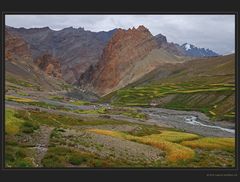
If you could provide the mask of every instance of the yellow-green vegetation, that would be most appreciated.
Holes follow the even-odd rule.
[[[218,149],[233,152],[235,149],[235,139],[233,138],[219,138],[211,137],[207,137],[205,138],[201,138],[197,140],[189,141],[183,141],[181,144],[185,146],[187,146],[193,148],[207,149],[209,150],[214,149]]]
[[[80,117],[82,118],[67,115],[63,115],[59,114],[45,112],[35,111],[18,110],[15,114],[16,117],[25,121],[27,121],[35,123],[41,125],[46,125],[55,127],[68,126],[75,126],[88,125],[92,126],[97,125],[103,125],[107,124],[116,125],[127,124],[127,122],[125,121],[121,121],[105,118],[85,117]]]
[[[49,96],[49,99],[57,100],[58,101],[62,101],[64,98],[64,96],[59,96],[55,95],[53,96]]]
[[[216,113],[212,112],[214,111],[209,111],[209,112],[212,116],[216,116]]]
[[[18,95],[24,96],[28,96],[30,95],[24,92],[18,92],[17,91]]]
[[[160,134],[161,132],[160,133],[160,128],[158,126],[152,125],[154,126],[150,125],[144,125],[138,124],[138,127],[135,128],[129,131],[127,131],[123,132],[134,136],[143,136],[155,134]]]
[[[91,109],[79,110],[81,109],[75,110],[73,110],[71,111],[76,113],[83,114],[106,114],[119,115],[123,115],[134,118],[139,119],[145,119],[148,117],[143,113],[141,113],[136,110],[137,109],[131,108],[121,108],[117,107],[109,109],[108,109],[104,107],[100,107],[95,109]]]
[[[33,155],[33,151],[31,149],[23,147],[11,145],[6,145],[5,151],[5,155],[6,167],[14,167],[23,168],[36,167],[36,163],[35,165],[34,160],[32,157]]]
[[[230,88],[226,87],[221,87],[223,88],[207,88],[201,89],[187,90],[178,90],[175,92],[180,93],[191,93],[204,92],[219,91],[223,91],[228,90],[232,91],[230,90],[234,91],[236,89],[234,87]]]
[[[49,109],[56,109],[68,111],[70,109],[64,108],[64,106],[59,105],[59,106],[52,104],[40,101],[34,100],[33,99],[20,97],[10,96],[6,95],[8,96],[5,97],[7,101],[12,101],[25,104],[35,106],[41,107]]]
[[[215,86],[220,86],[231,87],[235,87],[235,84],[229,83],[230,84],[226,84],[222,83],[224,84],[220,83],[215,83],[217,84],[209,84]]]
[[[146,135],[141,137],[128,134],[121,132],[108,130],[96,129],[89,129],[88,131],[103,135],[120,138],[149,145],[156,147],[166,152],[166,160],[168,161],[164,166],[198,167],[203,166],[223,166],[225,165],[230,166],[234,166],[234,138],[215,138],[207,137],[203,138],[197,135],[188,133],[172,131],[165,130],[161,130],[161,133],[159,134]],[[164,164],[158,164],[161,166]],[[199,149],[201,150],[194,150]]]
[[[150,145],[158,148],[166,152],[167,156],[166,157],[167,160],[171,162],[175,162],[180,160],[184,160],[191,159],[195,156],[195,152],[191,148],[185,147],[176,143],[169,142],[162,139],[149,138],[145,136],[146,137],[140,138],[142,139],[136,140],[142,143]]]
[[[113,160],[103,158],[95,154],[89,152],[78,150],[71,149],[66,147],[50,147],[47,153],[44,157],[42,161],[43,166],[46,167],[53,168],[57,168],[65,166],[74,166],[78,167],[85,166],[93,168],[97,168],[116,167],[120,167],[126,165],[123,161]]]
[[[32,99],[19,97],[11,96],[8,95],[4,98],[8,101],[20,102],[24,103],[37,102],[37,101]]]
[[[15,116],[16,112],[12,109],[7,108],[5,111],[5,130],[6,134],[13,135],[18,133],[20,129],[20,127],[24,121],[25,120],[20,119]]]
[[[183,110],[194,110],[199,111],[204,113],[213,119],[226,120],[233,120],[234,116],[230,113],[234,111],[234,100],[235,84],[221,83],[216,84],[200,82],[201,83],[195,82],[181,82],[179,83],[150,83],[143,86],[130,86],[116,91],[102,98],[101,97],[101,101],[111,101],[112,104],[118,106],[139,106],[146,107],[150,106],[154,103],[155,107],[161,107],[170,109]]]
[[[123,115],[134,118],[139,119],[145,119],[148,117],[143,113],[141,113],[137,111],[137,109],[129,107],[113,107],[110,109],[106,109],[106,113],[109,114],[119,115]]]
[[[139,119],[145,119],[147,117],[144,113],[132,112],[123,112],[122,114],[126,116],[127,116]]]
[[[105,114],[106,112],[106,108],[102,107],[101,107],[97,109],[83,110],[73,110],[73,112],[81,114]]]
[[[74,105],[80,106],[83,105],[91,105],[91,103],[87,101],[80,100],[77,100],[69,102]]]
[[[73,85],[69,84],[68,85],[65,81],[64,83],[57,83],[57,84],[60,88],[64,90],[68,90],[73,89]]]
[[[123,108],[125,109],[119,108],[107,109],[104,107],[100,107],[95,109],[91,109],[79,110],[81,109],[75,110],[71,110],[67,108],[64,108],[64,106],[52,104],[23,97],[19,97],[7,95],[6,97],[5,97],[7,101],[12,101],[20,103],[28,104],[29,105],[41,107],[49,109],[55,109],[67,111],[70,111],[81,114],[120,114],[131,117],[139,119],[145,119],[146,117],[146,115],[142,113],[139,113],[136,109],[132,108]],[[88,105],[92,104],[89,102],[83,101],[77,100],[79,101],[70,102],[71,104],[78,105]],[[60,100],[64,98],[61,96],[51,96],[51,99]]]
[[[32,88],[37,90],[41,90],[40,89],[39,85],[35,85],[25,80],[19,79],[17,79],[14,77],[7,75],[6,77],[6,81],[7,81],[16,85],[28,88]]]
[[[187,147],[185,147],[179,144],[167,141],[167,140],[164,139],[166,138],[170,139],[167,137],[165,133],[165,138],[164,137],[162,139],[160,136],[161,134],[158,135],[156,134],[149,137],[150,136],[137,137],[139,136],[134,136],[124,133],[115,131],[96,129],[91,129],[87,131],[98,133],[96,134],[99,134],[106,135],[119,138],[123,138],[124,139],[142,143],[156,147],[166,152],[167,156],[166,157],[167,160],[171,162],[175,162],[179,160],[184,160],[193,158],[195,154],[195,152],[191,149]],[[179,132],[178,137],[180,134]]]
[[[39,128],[40,127],[36,123],[27,121],[23,119],[17,117],[18,112],[12,109],[6,108],[5,113],[5,135],[6,139],[5,152],[5,158],[6,166],[9,167],[33,167],[35,166],[33,158],[30,156],[33,156],[33,151],[30,149],[22,146],[18,144],[16,139],[14,138],[17,136],[22,134],[23,133],[29,134],[33,132]]]
[[[229,152],[222,150],[216,150],[214,149],[210,150],[206,150],[198,149],[196,150],[195,151],[195,157],[191,159],[183,161],[179,161],[175,163],[166,163],[166,167],[180,167],[197,168],[201,167],[208,168],[217,168],[221,167],[223,168],[230,167],[234,167],[235,165],[235,155],[233,152]]]
[[[163,130],[160,134],[154,134],[146,136],[147,137],[154,140],[162,139],[170,142],[174,142],[178,143],[185,140],[191,140],[198,139],[199,137],[198,135],[189,133],[182,132],[178,132],[174,131]]]
[[[19,133],[20,132],[27,133],[31,133],[38,129],[39,128],[39,124],[34,121],[30,121],[23,118],[19,118],[18,116],[18,112],[12,109],[7,108],[5,111],[5,124],[6,130],[5,130],[7,135],[15,135]],[[25,117],[29,118],[30,116],[30,114],[29,114]]]
[[[212,85],[213,84],[206,85],[202,84],[186,83],[163,83],[161,84],[150,84],[143,86],[139,86],[121,89],[115,92],[110,94],[111,97],[114,97],[113,102],[115,104],[121,104],[128,105],[128,103],[145,104],[149,104],[149,101],[151,101],[151,98],[157,98],[171,94],[176,94],[181,93],[186,94],[190,93],[207,92],[213,92],[234,91],[235,89],[234,85],[228,85],[224,84]]]
[[[25,121],[22,125],[21,127],[21,131],[24,133],[32,133],[36,130],[39,129],[39,124],[36,122]]]
[[[47,153],[44,158],[43,157],[42,163],[44,167],[53,167],[55,168],[64,166],[72,164],[72,165],[76,165],[76,166],[89,162],[90,159],[94,159],[95,155],[84,152],[76,151],[68,148],[62,147],[50,147]]]
[[[8,82],[6,82],[5,85],[5,89],[8,90],[12,90],[19,91],[17,90],[21,89],[21,87]]]

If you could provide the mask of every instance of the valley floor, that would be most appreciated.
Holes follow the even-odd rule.
[[[64,93],[48,92],[41,94],[43,95],[25,91],[25,93],[7,93],[5,100],[6,109],[5,114],[6,121],[5,126],[5,165],[12,168],[33,167],[55,168],[62,167],[103,168],[134,168],[151,167],[155,168],[168,167],[189,167],[193,168],[206,167],[234,167],[235,163],[235,128],[233,123],[229,122],[214,122],[209,120],[208,117],[201,113],[192,111],[179,111],[156,108],[126,107],[118,107],[107,104],[93,103],[76,100],[64,96]]]

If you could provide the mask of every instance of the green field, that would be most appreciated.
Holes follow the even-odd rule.
[[[180,83],[176,84],[172,83],[164,83],[162,84],[148,84],[143,86],[129,87],[121,89],[102,98],[102,102],[110,101],[113,105],[120,106],[138,106],[149,107],[153,106],[179,110],[193,110],[200,111],[204,113],[213,119],[228,120],[234,120],[234,102],[235,84],[210,84],[206,85],[193,83]]]

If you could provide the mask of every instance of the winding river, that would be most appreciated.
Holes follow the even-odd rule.
[[[194,133],[205,136],[224,137],[234,137],[235,135],[235,127],[234,123],[214,122],[210,121],[208,117],[202,113],[193,111],[179,111],[167,109],[157,108],[137,108],[139,109],[144,113],[148,115],[149,117],[149,121],[159,125],[161,126],[165,126],[173,128],[176,128],[185,131]]]

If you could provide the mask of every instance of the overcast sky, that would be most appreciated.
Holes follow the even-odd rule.
[[[51,29],[58,30],[71,26],[75,28],[83,27],[87,30],[94,31],[108,31],[117,28],[122,28],[126,29],[143,25],[149,29],[154,36],[160,33],[166,36],[169,42],[172,42],[180,44],[187,43],[193,44],[199,47],[209,48],[220,54],[228,54],[234,52],[235,48],[235,19],[234,15],[6,15],[6,25],[16,27],[16,28],[23,27],[28,28],[49,26]]]

